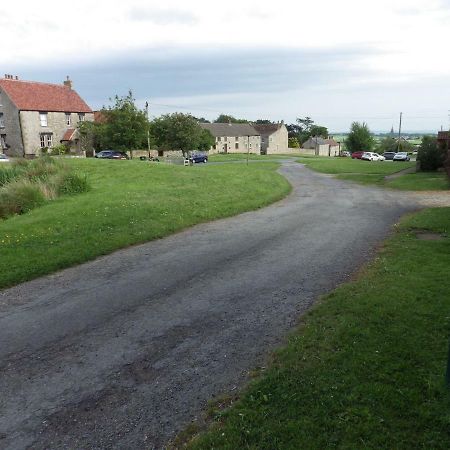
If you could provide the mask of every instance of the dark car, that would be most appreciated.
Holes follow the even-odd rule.
[[[358,152],[353,152],[351,155],[352,159],[361,159],[362,155],[366,152],[362,151],[356,151]]]
[[[111,150],[104,150],[102,151],[101,151],[95,155],[95,158],[106,159],[113,159],[128,160],[129,158],[127,154],[123,152]]]
[[[383,155],[384,156],[386,160],[393,160],[396,153],[397,152],[384,152]]]
[[[193,164],[198,163],[206,163],[208,160],[208,156],[204,154],[194,154],[189,157],[189,161],[193,163]]]

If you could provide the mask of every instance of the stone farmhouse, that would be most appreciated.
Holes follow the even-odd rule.
[[[210,154],[217,153],[251,153],[255,154],[284,153],[288,152],[288,133],[284,124],[253,125],[249,124],[223,123],[200,123],[201,127],[210,131],[215,139],[215,143],[209,151]]]
[[[338,156],[340,149],[339,143],[332,139],[326,139],[319,137],[310,137],[302,146],[303,153],[307,154],[325,156]]]
[[[41,155],[44,151],[62,143],[69,147],[72,152],[81,152],[77,126],[80,121],[93,121],[94,115],[91,109],[72,88],[72,83],[69,78],[61,84],[52,84],[20,80],[12,75],[5,75],[5,79],[0,79],[0,151],[10,156],[19,156],[30,158]]]

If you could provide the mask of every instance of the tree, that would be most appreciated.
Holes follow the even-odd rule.
[[[215,119],[214,123],[249,123],[249,121],[244,119],[238,119],[233,116],[224,114],[220,114],[216,120]]]
[[[271,121],[266,119],[258,119],[253,123],[258,124],[272,124],[275,123]]]
[[[447,149],[443,146],[439,146],[435,137],[431,136],[423,136],[421,144],[418,151],[417,159],[420,163],[420,170],[425,171],[434,171],[444,166],[444,162],[447,153]]]
[[[296,138],[301,145],[308,140],[311,136],[327,138],[328,136],[328,130],[326,127],[314,124],[314,121],[308,116],[304,118],[296,118],[296,124],[291,124],[286,126],[288,130],[288,138]]]
[[[352,122],[350,132],[345,140],[345,144],[348,151],[352,153],[358,151],[365,151],[369,152],[373,149],[375,141],[371,134],[367,124],[363,122],[362,124],[358,122]]]
[[[101,112],[105,119],[98,136],[101,148],[111,148],[123,151],[131,151],[135,149],[141,149],[146,147],[147,138],[148,122],[146,112],[137,108],[131,90],[125,97],[114,96],[114,106],[106,108],[108,109],[103,108]]]
[[[216,141],[209,131],[202,128],[194,117],[189,114],[177,113],[167,114],[153,120],[151,124],[151,133],[153,141],[161,150],[181,150],[185,157],[190,150],[200,149],[198,150],[208,150]]]
[[[293,138],[288,138],[288,147],[291,148],[299,148],[300,146],[300,144],[297,138],[298,137],[291,137]]]

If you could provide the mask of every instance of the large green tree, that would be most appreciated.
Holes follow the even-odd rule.
[[[215,119],[214,123],[249,123],[249,121],[245,119],[238,119],[231,115],[224,114],[220,114],[216,120]]]
[[[190,150],[208,150],[216,141],[209,131],[202,128],[194,117],[189,114],[177,113],[162,115],[151,122],[151,130],[152,140],[160,150],[181,150],[186,157]]]
[[[314,124],[314,122],[310,117],[306,116],[305,118],[297,118],[295,124],[287,125],[288,132],[289,138],[296,138],[301,145],[308,140],[311,136],[318,137],[328,138],[328,130],[326,127]]]
[[[115,96],[113,105],[100,111],[102,119],[100,123],[96,124],[94,132],[94,140],[97,149],[113,149],[123,151],[130,151],[147,147],[147,132],[149,126],[145,110],[140,110],[136,105],[131,90],[128,95],[123,97]]]
[[[345,140],[345,144],[348,151],[352,153],[358,151],[365,151],[369,152],[374,148],[375,141],[366,123],[352,122],[350,132]]]

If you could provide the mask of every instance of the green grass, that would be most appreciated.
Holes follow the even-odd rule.
[[[138,161],[102,161],[92,160],[73,160],[69,162],[77,171],[86,174],[91,188],[89,192],[69,197],[62,197],[21,216],[15,216],[0,222],[0,289],[5,287],[92,259],[120,248],[162,237],[195,224],[262,207],[283,197],[290,191],[290,184],[276,172],[277,164],[228,165],[183,167],[160,164],[151,164]]]
[[[246,153],[230,153],[228,154],[215,154],[208,157],[210,162],[219,162],[240,161],[244,161],[248,158]],[[290,154],[280,154],[274,155],[276,154],[265,155],[249,154],[248,156],[249,160],[267,161],[276,160],[285,157],[297,157],[301,154],[297,153]]]
[[[194,449],[412,449],[450,449],[450,396],[444,380],[449,340],[450,278],[450,208],[425,210],[404,220],[371,265],[353,282],[342,286],[324,298],[304,317],[300,326],[290,337],[285,348],[278,351],[268,369],[249,385],[238,401],[229,409],[216,408],[210,431],[195,438],[187,448]],[[417,239],[416,231],[425,229],[447,235],[442,240],[426,241]]]
[[[445,190],[450,189],[450,185],[444,173],[436,172],[422,172],[409,174],[405,174],[393,180],[385,180],[386,176],[394,174],[402,170],[416,165],[415,161],[407,162],[389,162],[385,161],[377,162],[372,162],[346,158],[337,158],[315,157],[305,158],[304,157],[296,159],[315,171],[336,175],[336,178],[346,180],[357,182],[361,184],[373,184],[394,189],[409,190]]]
[[[385,183],[386,186],[392,188],[406,190],[450,190],[450,183],[448,178],[444,172],[421,172],[413,174],[406,174],[398,178]]]

